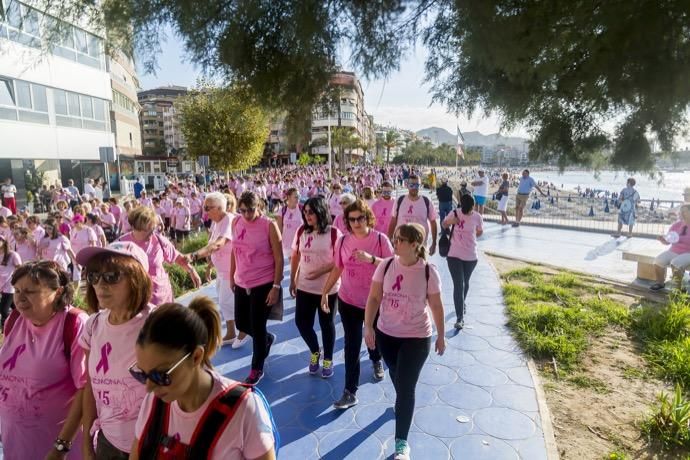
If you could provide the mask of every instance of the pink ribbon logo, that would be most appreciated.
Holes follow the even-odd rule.
[[[305,250],[307,248],[311,248],[311,246],[313,238],[312,236],[308,236],[305,246]]]
[[[11,371],[15,368],[18,357],[24,352],[26,348],[26,344],[21,344],[15,349],[13,355],[2,365],[3,369],[5,369],[9,367],[10,372]]]
[[[354,253],[352,253],[349,258],[349,262],[354,262],[352,263],[356,262],[356,259]]]
[[[409,205],[408,211],[407,212],[408,214],[412,214],[413,212],[413,205]]]
[[[108,357],[112,350],[112,345],[107,341],[101,348],[101,357],[96,367],[96,372],[102,370],[103,374],[107,373],[109,369]]]
[[[245,235],[246,233],[246,229],[242,229],[242,230],[239,236],[238,235],[238,240],[244,240]]]
[[[401,283],[403,279],[403,275],[402,274],[396,276],[396,280],[393,286],[392,285],[392,290],[395,290],[400,291],[401,289]]]
[[[464,225],[465,221],[463,220],[461,221],[460,221],[459,225],[460,229],[464,229]]]
[[[382,217],[386,215],[387,210],[385,207],[382,211]]]

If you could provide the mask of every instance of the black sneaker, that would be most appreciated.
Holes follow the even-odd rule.
[[[271,333],[267,333],[267,338],[266,353],[266,357],[268,357],[270,350],[272,346],[275,342],[277,338],[276,334]]]
[[[464,320],[460,320],[455,323],[454,328],[457,330],[462,330],[464,326]]]
[[[372,361],[373,370],[374,374],[374,379],[378,382],[382,381],[385,377],[385,374],[382,362],[382,360],[375,360],[377,361]]]
[[[358,400],[355,394],[350,393],[348,390],[344,390],[343,394],[340,399],[333,404],[336,409],[347,409],[354,406],[358,404]]]
[[[244,383],[252,385],[256,385],[262,378],[264,374],[262,370],[252,369],[250,372],[249,376],[244,380]]]
[[[650,287],[649,289],[653,291],[658,291],[664,289],[665,285],[661,283],[656,283],[651,286]]]

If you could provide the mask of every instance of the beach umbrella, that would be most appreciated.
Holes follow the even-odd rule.
[[[590,217],[594,217],[594,213],[593,206],[590,206],[590,210],[588,216]]]

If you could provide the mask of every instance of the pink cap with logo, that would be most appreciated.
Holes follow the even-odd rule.
[[[98,247],[88,247],[81,250],[76,254],[77,263],[83,266],[87,264],[92,257],[104,253],[122,255],[134,258],[136,260],[141,264],[147,273],[149,270],[148,258],[145,252],[133,242],[127,242],[115,241],[104,248]]]

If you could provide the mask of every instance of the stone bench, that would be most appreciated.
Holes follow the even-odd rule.
[[[622,256],[623,260],[637,262],[637,278],[640,279],[650,281],[656,281],[656,276],[654,262],[655,259],[661,250],[657,248],[644,248],[626,251],[623,251]]]

